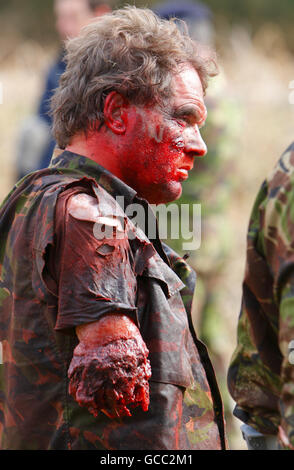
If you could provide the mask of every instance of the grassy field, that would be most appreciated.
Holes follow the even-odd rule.
[[[234,178],[239,182],[234,189],[224,222],[230,225],[234,240],[230,254],[227,260],[223,282],[224,292],[219,310],[225,329],[225,335],[218,339],[225,352],[226,368],[235,345],[235,332],[241,297],[241,286],[244,270],[246,233],[250,211],[258,189],[264,178],[270,171],[280,155],[293,139],[294,106],[289,103],[290,88],[289,84],[294,78],[294,60],[284,45],[283,38],[280,31],[271,27],[267,27],[252,41],[245,30],[237,29],[232,32],[226,50],[221,52],[220,61],[226,81],[226,91],[231,99],[235,101],[240,110],[241,123],[238,138],[238,149],[234,158]],[[13,49],[5,58],[0,56],[1,69],[0,76],[3,92],[3,102],[0,106],[0,127],[1,131],[0,148],[0,199],[2,200],[14,183],[14,166],[18,131],[22,121],[34,111],[42,87],[44,74],[48,64],[54,55],[52,50],[44,48],[33,42],[25,42]],[[235,449],[245,448],[238,429],[239,423],[234,419],[230,425],[229,434],[230,448]]]

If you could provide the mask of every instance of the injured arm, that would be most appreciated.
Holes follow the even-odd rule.
[[[148,410],[149,402],[149,387],[148,380],[151,375],[150,363],[147,358],[148,350],[135,323],[128,316],[121,314],[107,314],[97,321],[76,327],[79,343],[75,349],[68,372],[69,380],[69,392],[80,405],[86,407],[95,416],[101,411],[111,418],[131,416],[130,408],[141,406],[144,412]]]

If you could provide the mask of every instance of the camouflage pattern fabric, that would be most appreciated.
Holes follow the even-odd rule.
[[[238,343],[229,368],[228,380],[229,390],[236,403],[234,414],[240,419],[262,433],[278,435],[281,447],[294,449],[294,362],[291,358],[291,349],[294,336],[294,169],[294,144],[292,144],[282,156],[271,175],[265,180],[257,196],[252,212],[248,232],[246,269],[243,290],[242,308],[238,323]]]
[[[140,227],[135,227],[136,237],[129,241],[128,253],[137,282],[136,305],[132,305],[129,296],[117,289],[114,299],[103,299],[95,281],[89,289],[93,295],[80,295],[74,286],[71,292],[80,306],[80,313],[72,311],[74,303],[70,298],[71,308],[66,310],[67,305],[62,285],[77,286],[88,274],[85,264],[81,274],[74,263],[68,268],[66,282],[59,283],[58,291],[50,275],[50,249],[58,256],[58,235],[55,231],[55,211],[61,196],[70,190],[81,191],[96,197],[101,207],[116,204],[115,196],[123,196],[126,205],[134,202],[142,205],[147,213],[149,207],[146,201],[139,199],[134,191],[93,161],[70,152],[57,152],[48,168],[29,175],[19,182],[3,203],[0,211],[1,265],[0,290],[0,339],[3,345],[3,361],[0,376],[0,448],[5,449],[128,449],[221,449],[226,447],[222,404],[213,369],[205,347],[196,337],[191,320],[191,303],[195,282],[195,274],[185,261],[156,238],[151,242]],[[150,405],[148,413],[136,408],[131,417],[111,420],[101,413],[95,419],[85,408],[81,408],[68,394],[67,370],[77,341],[75,326],[93,320],[114,307],[119,311],[129,311],[136,320],[149,350],[152,373],[150,384]],[[88,231],[89,247],[98,240],[90,240],[93,227],[89,221],[80,221],[81,237]],[[117,300],[123,295],[123,303]],[[107,281],[102,284],[107,289]]]

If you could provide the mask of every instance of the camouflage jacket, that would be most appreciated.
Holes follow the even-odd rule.
[[[229,390],[237,404],[234,413],[237,417],[263,434],[278,434],[280,443],[284,447],[294,446],[294,361],[290,350],[294,348],[294,197],[294,144],[292,144],[282,156],[270,176],[264,182],[258,194],[252,212],[248,231],[246,271],[243,286],[242,308],[238,323],[238,343],[231,362],[228,377]]]
[[[119,209],[115,198],[122,196],[127,207],[131,203],[141,204],[146,212],[150,210],[146,201],[139,199],[134,191],[93,161],[67,151],[54,155],[49,168],[31,174],[19,182],[3,203],[0,213],[1,267],[0,290],[0,338],[2,342],[4,363],[1,367],[0,398],[0,441],[2,449],[113,449],[117,450],[150,449],[220,449],[225,447],[223,409],[213,369],[204,346],[197,338],[192,325],[191,305],[196,275],[185,261],[161,243],[157,236],[151,243],[141,228],[133,226],[135,234],[122,249],[122,260],[114,267],[109,256],[101,263],[104,254],[98,239],[94,236],[93,221],[80,219],[78,223],[78,243],[72,242],[68,215],[65,204],[59,220],[64,220],[64,229],[58,229],[55,212],[65,194],[85,193],[95,198],[101,211]],[[137,323],[148,348],[152,371],[150,383],[150,404],[148,413],[136,408],[130,417],[111,420],[102,413],[95,419],[86,409],[79,406],[68,393],[67,371],[77,342],[75,326],[97,320],[102,314],[115,311],[128,313]],[[96,259],[98,255],[102,271],[97,273]],[[126,272],[131,280],[130,286],[125,279]],[[94,251],[88,257],[83,250]],[[58,261],[58,268],[52,263],[52,259]]]

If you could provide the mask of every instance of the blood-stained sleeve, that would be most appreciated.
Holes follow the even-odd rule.
[[[57,205],[56,220],[58,243],[56,253],[56,275],[58,287],[58,314],[55,329],[59,330],[71,328],[86,323],[96,321],[103,315],[109,313],[123,313],[131,317],[137,324],[137,310],[135,306],[136,290],[136,278],[133,268],[133,261],[127,233],[124,227],[123,218],[111,213],[113,208],[102,201],[98,201],[96,197],[83,193],[71,196]]]

